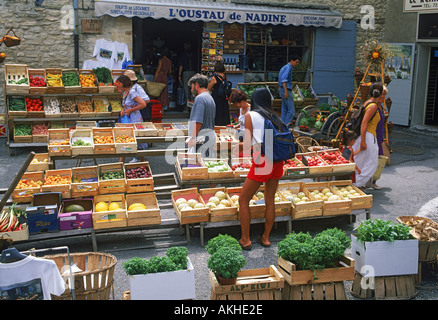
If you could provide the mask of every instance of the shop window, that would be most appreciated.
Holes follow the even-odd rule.
[[[418,40],[438,40],[438,13],[434,14],[419,14],[418,19],[418,35],[417,33]]]

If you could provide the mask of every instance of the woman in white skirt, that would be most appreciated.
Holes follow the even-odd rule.
[[[365,102],[366,107],[361,127],[361,133],[353,146],[353,150],[355,151],[359,149],[361,150],[355,157],[355,162],[361,170],[361,173],[356,175],[356,181],[354,185],[361,188],[365,187],[370,183],[378,164],[378,143],[376,137],[376,129],[380,119],[379,111],[377,113],[378,106],[384,101],[387,90],[381,82],[376,82],[371,85],[370,90],[371,98]]]

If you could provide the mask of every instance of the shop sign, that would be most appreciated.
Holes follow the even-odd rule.
[[[438,0],[404,0],[404,12],[414,12],[429,11],[433,10],[438,11]]]
[[[83,19],[81,20],[82,26],[82,33],[93,34],[102,34],[102,20],[98,19]]]

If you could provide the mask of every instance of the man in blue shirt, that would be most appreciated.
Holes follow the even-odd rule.
[[[278,79],[279,89],[279,93],[282,99],[281,114],[281,118],[286,125],[292,127],[292,122],[295,114],[295,110],[292,91],[292,72],[294,67],[298,65],[300,59],[296,56],[292,56],[287,64],[282,67],[279,73]]]

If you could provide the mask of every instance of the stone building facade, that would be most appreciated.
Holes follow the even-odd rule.
[[[48,68],[53,67],[70,68],[74,67],[74,40],[73,19],[74,15],[73,0],[45,0],[40,7],[36,6],[34,1],[26,0],[1,0],[0,5],[0,34],[4,34],[8,28],[14,28],[18,36],[22,38],[21,46],[6,48],[3,44],[0,48],[0,52],[5,52],[7,56],[3,64],[25,64],[32,68]],[[123,16],[117,17],[104,16],[100,18],[103,23],[103,34],[83,34],[79,23],[79,67],[82,67],[83,60],[91,59],[96,39],[103,38],[128,44],[132,57],[132,20]],[[361,9],[367,5],[367,1],[359,0],[312,0],[312,5],[320,6],[339,11],[343,14],[343,19],[347,20],[360,21],[369,12],[361,13]],[[374,10],[374,29],[363,29],[359,22],[357,30],[357,50],[367,38],[372,37],[380,40],[384,38],[384,30],[387,0],[376,0],[369,3]],[[88,0],[80,0],[77,12],[79,22],[84,18],[94,18],[94,1]],[[279,6],[306,5],[308,1],[298,0],[290,1],[284,0],[276,0]],[[265,1],[249,0],[239,0],[239,3],[258,4],[269,4]],[[4,82],[4,68],[0,68],[0,85],[3,92]],[[0,105],[0,110],[4,109],[4,102],[1,98]]]

